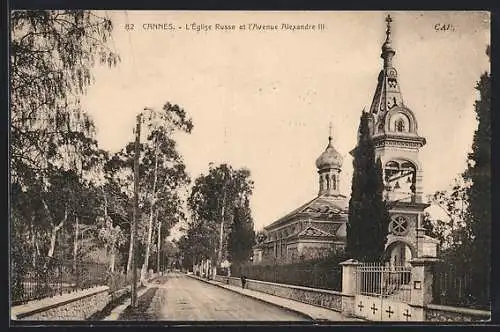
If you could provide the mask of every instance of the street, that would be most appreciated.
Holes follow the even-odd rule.
[[[236,293],[189,277],[180,273],[170,273],[165,277],[161,278],[138,299],[138,307],[134,310],[129,307],[119,316],[117,320],[160,320],[183,321],[307,321],[302,316]]]

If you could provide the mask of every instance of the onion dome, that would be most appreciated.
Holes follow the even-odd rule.
[[[325,169],[329,169],[333,168],[340,169],[342,166],[343,158],[341,154],[333,147],[332,142],[332,138],[330,135],[328,145],[324,152],[317,158],[316,163],[316,167],[320,170]]]

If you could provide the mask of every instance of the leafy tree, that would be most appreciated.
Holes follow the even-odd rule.
[[[468,274],[472,276],[472,282],[468,283],[467,291],[474,302],[483,306],[490,303],[490,295],[488,291],[490,282],[491,259],[490,255],[491,249],[491,117],[491,77],[489,73],[483,73],[475,88],[479,91],[479,98],[475,104],[476,119],[478,120],[478,127],[474,134],[472,146],[472,151],[468,156],[468,166],[460,178],[456,179],[453,188],[436,192],[431,198],[431,203],[438,205],[446,212],[449,220],[444,226],[442,233],[444,238],[442,256],[443,264],[451,267],[462,275]],[[488,47],[486,53],[490,56]]]
[[[108,18],[100,17],[93,12],[80,10],[72,11],[37,10],[35,11],[12,11],[10,20],[11,34],[10,62],[11,94],[11,167],[13,180],[23,183],[27,174],[39,178],[48,164],[50,159],[66,150],[65,155],[77,155],[82,149],[81,144],[86,145],[93,143],[88,137],[93,131],[92,121],[79,106],[79,97],[92,82],[91,69],[97,61],[111,65],[117,65],[119,58],[106,44],[112,30],[112,23]]]
[[[228,246],[229,231],[233,223],[236,209],[241,208],[248,210],[241,215],[251,216],[248,204],[253,188],[253,182],[250,178],[250,171],[244,168],[235,170],[230,165],[222,164],[217,167],[211,166],[208,175],[201,175],[196,179],[190,195],[188,199],[188,205],[193,221],[187,236],[211,238],[206,241],[207,246],[201,249],[201,253],[207,258],[216,260],[219,264],[225,259],[229,258],[230,250]],[[211,229],[211,232],[200,232],[205,229]],[[213,243],[218,243],[214,248]]]
[[[104,243],[106,251],[108,251],[110,258],[110,271],[113,272],[115,271],[115,264],[116,252],[118,248],[125,240],[125,236],[122,230],[118,225],[114,226],[113,221],[108,215],[104,217],[98,217],[98,222],[101,226],[98,237]]]
[[[142,162],[145,170],[144,181],[145,196],[148,198],[149,212],[148,235],[146,243],[144,262],[141,276],[144,276],[149,264],[150,252],[152,244],[153,223],[154,213],[161,215],[169,229],[184,216],[181,207],[181,200],[177,191],[190,182],[185,170],[185,166],[181,157],[176,148],[176,142],[172,138],[174,131],[182,131],[189,134],[193,127],[192,121],[188,117],[185,111],[177,105],[173,105],[167,102],[163,107],[162,112],[150,112],[146,118],[146,122],[149,132],[145,146],[145,152]]]
[[[383,258],[385,246],[388,231],[389,219],[388,207],[383,198],[383,192],[384,188],[382,176],[382,166],[380,160],[375,160],[375,153],[373,143],[370,136],[368,121],[369,114],[364,112],[363,113],[360,120],[358,144],[353,153],[354,157],[353,163],[354,169],[353,173],[351,197],[349,203],[349,217],[347,227],[347,246],[346,250],[350,257],[362,261],[381,261]]]
[[[230,229],[229,236],[229,244],[228,246],[229,258],[231,262],[245,262],[252,256],[252,248],[255,243],[255,235],[253,221],[250,212],[249,203],[245,202],[243,206],[235,208],[234,213],[233,222]]]
[[[90,209],[87,193],[92,185],[82,179],[82,172],[92,167],[95,160],[97,144],[94,138],[94,124],[79,104],[80,96],[92,82],[92,67],[98,62],[115,66],[120,58],[106,45],[112,30],[111,20],[89,11],[72,11],[38,10],[34,11],[12,11],[10,19],[11,35],[10,53],[11,115],[10,127],[11,131],[11,183],[17,190],[11,197],[11,211],[14,216],[12,232],[13,237],[28,235],[29,241],[15,241],[12,251],[29,252],[33,263],[38,255],[56,255],[57,238],[66,234],[70,224],[77,225],[79,218],[86,220],[85,211]],[[69,256],[64,252],[57,252],[60,257]],[[27,226],[16,227],[23,224]]]
[[[447,224],[443,220],[439,219],[433,219],[431,215],[426,211],[423,216],[422,226],[425,230],[425,235],[439,240],[439,247],[442,248],[446,240],[445,237],[445,233],[447,229]]]
[[[143,114],[144,131],[143,140],[140,145],[139,174],[140,181],[139,188],[139,197],[141,209],[138,228],[139,232],[138,237],[142,245],[144,254],[139,257],[143,260],[141,278],[144,278],[149,266],[153,240],[153,234],[160,223],[161,229],[160,234],[167,235],[170,228],[179,221],[184,220],[182,192],[190,180],[187,174],[183,159],[177,149],[176,142],[173,137],[176,132],[190,133],[193,127],[192,121],[184,110],[177,105],[166,102],[160,111],[149,110]],[[117,183],[131,200],[133,196],[133,178],[134,142],[130,142],[117,154],[112,157],[107,166],[117,179]],[[129,271],[132,255],[131,251],[132,238],[129,242],[129,257],[127,267]]]
[[[441,223],[440,234],[437,238],[442,240],[442,249],[449,252],[458,250],[462,252],[459,256],[466,254],[465,258],[470,256],[465,253],[469,251],[472,239],[472,232],[469,220],[469,214],[467,208],[468,204],[467,189],[471,182],[467,182],[462,178],[456,178],[451,189],[436,191],[430,198],[429,202],[434,205],[440,207],[442,211],[446,213],[448,219],[445,223]],[[439,227],[436,221],[434,227]]]
[[[215,223],[201,222],[197,222],[191,221],[186,235],[180,238],[178,245],[183,257],[183,265],[186,269],[191,264],[197,264],[205,259],[212,258],[218,246],[218,238],[213,234],[217,234],[217,226]]]
[[[474,134],[472,148],[472,152],[468,155],[469,165],[463,176],[467,179],[471,181],[471,185],[467,188],[467,194],[469,203],[467,209],[470,219],[470,225],[473,236],[472,245],[472,257],[474,264],[472,264],[474,283],[475,287],[474,294],[482,303],[487,303],[490,301],[489,296],[484,285],[490,285],[491,263],[491,222],[492,218],[491,213],[491,77],[489,73],[483,73],[476,87],[479,93],[479,98],[475,103],[475,110],[478,126]],[[488,47],[486,53],[490,56]]]

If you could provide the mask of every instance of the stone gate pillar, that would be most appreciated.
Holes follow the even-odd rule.
[[[411,320],[421,321],[425,321],[424,307],[433,301],[433,273],[432,268],[435,263],[439,261],[437,258],[430,258],[424,257],[422,258],[415,258],[410,261],[411,267],[411,297],[409,305],[413,308],[413,312],[414,318]]]
[[[357,271],[358,266],[362,264],[356,260],[350,259],[346,261],[339,264],[342,266],[342,314],[346,316],[354,316],[354,305],[357,283]]]

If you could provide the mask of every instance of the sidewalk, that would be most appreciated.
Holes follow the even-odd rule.
[[[230,290],[255,299],[292,311],[307,317],[315,321],[357,321],[361,322],[364,320],[345,317],[340,313],[336,311],[288,299],[268,294],[261,292],[248,289],[243,289],[240,287],[225,284],[212,280],[205,279],[192,275],[186,275],[188,276],[213,285]]]

